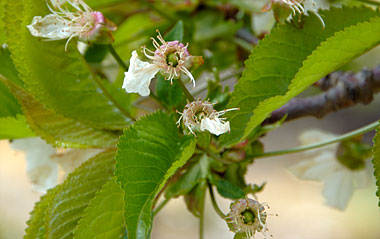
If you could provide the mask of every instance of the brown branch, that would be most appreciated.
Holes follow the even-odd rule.
[[[359,103],[364,104],[368,104],[373,100],[373,96],[380,91],[380,65],[378,67],[372,70],[363,70],[357,73],[347,72],[334,72],[317,82],[315,86],[321,88],[324,92],[318,95],[304,98],[294,98],[282,107],[274,111],[271,116],[263,122],[263,125],[276,122],[286,115],[287,115],[286,121],[308,116],[312,116],[320,118],[331,112],[352,106]]]

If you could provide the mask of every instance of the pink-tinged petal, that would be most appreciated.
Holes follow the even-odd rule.
[[[326,200],[326,203],[330,206],[343,210],[346,208],[351,197],[353,192],[354,187],[353,189],[352,175],[349,170],[342,170],[333,174],[325,180],[323,194]]]
[[[229,131],[230,131],[230,126],[229,122],[223,122],[218,119],[219,118],[212,119],[212,120],[208,118],[205,118],[201,120],[201,131],[207,130],[211,133],[218,136]]]
[[[138,59],[137,51],[133,51],[132,56],[130,60],[130,65],[128,70],[125,74],[124,82],[122,88],[126,90],[126,92],[131,93],[138,93],[142,96],[148,96],[150,93],[149,85],[153,77],[157,74],[160,69],[154,65],[147,62],[142,61]]]
[[[33,19],[31,24],[27,26],[30,32],[33,36],[38,37],[48,38],[54,40],[65,39],[69,38],[72,34],[72,33],[68,25],[68,22],[58,16],[54,14],[49,14],[42,18],[41,16],[35,16]]]

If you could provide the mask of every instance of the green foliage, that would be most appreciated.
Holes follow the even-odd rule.
[[[231,133],[222,137],[224,144],[231,144],[245,137],[273,111],[283,105],[290,99],[327,74],[379,44],[380,38],[377,33],[380,26],[379,12],[366,8],[354,8],[344,7],[319,12],[327,25],[323,30],[319,19],[314,15],[302,16],[303,25],[301,29],[290,23],[279,25],[254,49],[250,57],[246,62],[246,68],[232,95],[229,107],[239,107],[241,111],[235,111],[226,115],[231,122]]]
[[[6,117],[0,118],[0,139],[15,139],[20,138],[31,137],[35,136],[34,132],[30,129],[23,115],[17,115],[14,117]]]
[[[21,78],[25,83],[32,94],[42,103],[66,117],[72,118],[98,128],[107,129],[121,129],[126,127],[130,123],[130,119],[124,116],[111,100],[104,95],[101,88],[92,78],[97,77],[92,75],[87,64],[77,50],[75,40],[70,43],[66,52],[65,49],[66,40],[56,41],[45,41],[32,36],[26,26],[31,23],[33,16],[42,16],[50,14],[45,1],[33,0],[23,0],[21,1],[8,1],[5,6],[5,26],[7,42],[11,51],[12,57]]]
[[[115,151],[105,151],[90,159],[84,163],[72,173],[68,177],[63,184],[59,185],[53,189],[48,191],[35,206],[30,218],[24,239],[43,239],[52,238],[56,239],[63,238],[73,238],[73,232],[84,213],[84,209],[89,205],[91,199],[95,197],[96,192],[100,190],[105,183],[110,180],[113,174],[115,162],[114,159]]]
[[[186,103],[186,99],[182,91],[182,89],[177,80],[173,80],[173,83],[165,79],[162,75],[158,74],[156,78],[156,87],[157,97],[169,108],[179,108],[179,106],[184,106]]]
[[[28,226],[25,231],[25,234],[24,239],[44,239],[45,237],[45,230],[44,226],[45,222],[44,217],[45,217],[45,213],[49,206],[49,204],[52,199],[57,191],[59,191],[61,186],[58,186],[53,189],[49,190],[45,195],[41,197],[39,202],[36,203],[33,210],[30,214],[30,218],[27,222],[27,226]]]
[[[2,78],[2,82],[4,82],[18,99],[21,105],[27,121],[34,132],[49,143],[56,146],[63,147],[81,148],[90,147],[96,147],[101,148],[116,145],[118,139],[118,135],[110,131],[95,129],[69,118],[64,117],[47,108],[35,99],[27,92],[13,83]],[[22,132],[26,131],[25,130],[20,129],[18,129]]]
[[[185,195],[189,193],[195,186],[203,180],[206,179],[208,172],[208,162],[206,158],[206,161],[202,160],[201,160],[197,163],[193,165],[184,173],[181,176],[176,182],[171,185],[170,185],[165,194],[165,197],[168,198],[177,197],[181,195]],[[205,168],[204,165],[206,162],[207,166]]]
[[[95,239],[113,239],[122,238],[125,232],[124,217],[124,213],[123,209],[124,203],[124,194],[120,187],[116,182],[115,179],[110,179],[90,202],[88,206],[85,210],[82,219],[78,223],[78,225],[74,232],[74,239],[86,239],[90,238]]]
[[[116,170],[115,174],[125,193],[125,218],[129,239],[144,239],[149,237],[151,229],[152,217],[152,209],[153,201],[158,192],[162,189],[167,180],[173,175],[178,168],[182,167],[194,152],[196,142],[191,136],[180,138],[175,122],[171,116],[162,112],[158,112],[142,118],[129,128],[125,130],[119,141],[118,148]]]
[[[0,102],[2,103],[0,106],[0,117],[6,117],[10,116],[14,117],[18,114],[22,113],[21,109],[17,101],[8,89],[3,83],[0,83]],[[1,75],[13,81],[14,82],[22,85],[22,82],[18,79],[17,72],[15,68],[10,57],[10,54],[8,50],[0,47],[0,75]]]
[[[182,21],[178,21],[174,27],[165,35],[165,40],[168,41],[174,41],[176,40],[180,42],[183,42],[184,30],[183,22]]]
[[[238,24],[231,20],[227,21],[224,21],[224,16],[220,12],[208,10],[204,10],[197,17],[195,24],[194,40],[200,42],[222,37],[225,38],[230,37],[232,38],[235,33],[242,25]]]
[[[245,194],[243,190],[239,187],[233,184],[229,181],[224,179],[216,179],[211,182],[215,185],[220,195],[226,198],[233,199],[239,199],[245,197]]]
[[[377,196],[380,200],[380,126],[376,131],[376,135],[373,140],[374,143],[373,148],[373,159],[372,161],[374,169],[374,173],[376,180],[376,184],[378,189],[376,193]],[[378,206],[380,207],[380,202],[379,200]]]
[[[90,159],[75,170],[55,192],[50,201],[49,206],[45,212],[45,239],[54,239],[73,238],[73,232],[84,213],[85,208],[89,205],[91,199],[95,197],[97,191],[101,190],[104,184],[111,179],[114,171],[114,167],[115,163],[114,159],[115,151],[106,151]]]

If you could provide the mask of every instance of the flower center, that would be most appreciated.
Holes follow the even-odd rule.
[[[246,224],[253,224],[255,220],[256,216],[250,209],[248,209],[244,210],[241,214],[243,217],[243,222]]]
[[[168,54],[166,60],[167,64],[172,66],[175,67],[178,65],[178,62],[180,58],[178,53],[176,52],[172,52]]]

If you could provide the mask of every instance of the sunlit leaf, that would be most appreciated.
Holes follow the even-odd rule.
[[[246,69],[233,92],[229,107],[239,107],[240,111],[234,111],[226,115],[231,123],[231,134],[222,135],[224,144],[231,144],[245,137],[271,113],[312,84],[324,76],[372,48],[380,43],[380,37],[378,33],[380,26],[379,12],[366,8],[355,8],[345,7],[341,8],[333,8],[329,11],[320,11],[327,26],[323,29],[319,20],[314,14],[302,17],[303,28],[298,28],[292,24],[278,25],[253,51],[250,57],[246,62]]]
[[[113,132],[109,131],[92,128],[84,124],[58,114],[42,105],[27,92],[15,84],[0,77],[0,82],[5,82],[14,95],[17,97],[22,106],[23,112],[29,125],[37,135],[44,139],[51,144],[56,146],[65,147],[83,148],[88,147],[97,147],[102,148],[116,145],[119,136]]]
[[[125,193],[125,218],[129,239],[142,239],[149,238],[152,224],[152,209],[153,201],[158,192],[162,189],[168,179],[174,174],[177,169],[185,164],[194,151],[196,141],[190,136],[180,137],[175,123],[171,115],[159,112],[142,118],[124,132],[120,139],[118,146],[118,152],[116,158],[117,163],[115,174]]]
[[[86,239],[90,238],[95,239],[113,239],[122,238],[125,232],[124,215],[123,206],[124,208],[124,193],[114,179],[109,180],[91,201],[85,210],[83,216],[74,232],[74,239]]]
[[[108,181],[112,178],[114,170],[115,160],[114,161],[115,151],[106,151],[90,159],[84,163],[72,173],[68,177],[62,185],[58,186],[59,190],[55,191],[49,203],[49,207],[45,212],[45,239],[54,239],[73,238],[73,232],[84,213],[85,208],[87,208],[91,200],[102,187]]]
[[[45,1],[35,0],[23,0],[19,1],[8,1],[5,5],[5,27],[7,40],[13,61],[22,79],[33,96],[35,96],[39,101],[62,115],[81,121],[94,127],[108,129],[121,129],[126,127],[130,123],[130,119],[123,115],[118,107],[107,97],[106,97],[98,83],[93,80],[95,76],[91,74],[90,69],[76,48],[76,40],[72,40],[66,52],[65,49],[66,40],[52,41],[42,40],[32,36],[26,26],[31,23],[33,16],[44,16],[50,13],[48,9]]]

